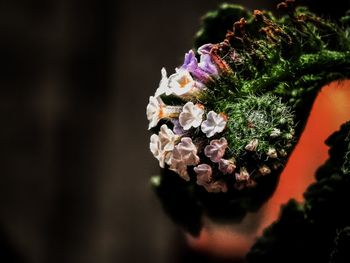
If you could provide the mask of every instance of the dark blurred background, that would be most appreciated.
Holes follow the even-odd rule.
[[[156,0],[104,1],[93,0],[21,1],[0,1],[0,224],[0,262],[97,262],[101,263],[124,262],[188,262],[200,256],[187,249],[180,232],[163,213],[159,203],[149,186],[148,180],[151,175],[158,173],[158,165],[148,150],[149,136],[145,111],[149,96],[153,94],[158,85],[161,67],[166,66],[169,72],[182,62],[183,54],[191,48],[193,35],[199,28],[201,15],[224,1],[202,0],[189,0],[167,1]],[[330,2],[310,1],[314,10],[322,12],[329,16],[336,16],[343,13],[349,5],[349,1],[334,1]],[[273,8],[278,1],[234,1],[250,8]]]

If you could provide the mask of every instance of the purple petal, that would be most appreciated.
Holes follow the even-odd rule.
[[[202,55],[203,54],[209,54],[214,45],[210,43],[206,44],[205,44],[198,48],[197,52]]]
[[[211,56],[208,54],[203,54],[202,56],[201,54],[200,63],[198,65],[199,68],[205,72],[211,75],[215,75],[216,76],[218,75],[218,71],[217,68],[213,62],[212,63]]]
[[[190,72],[195,71],[198,67],[198,62],[196,57],[193,51],[194,50],[190,50],[189,52],[185,54],[184,65],[183,63],[182,67]]]

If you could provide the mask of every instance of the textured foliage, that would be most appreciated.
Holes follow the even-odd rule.
[[[277,17],[269,12],[256,10],[252,13],[241,7],[225,4],[203,17],[203,24],[195,39],[195,48],[207,43],[215,44],[210,53],[220,72],[220,77],[211,79],[206,85],[208,89],[203,93],[192,99],[193,103],[199,103],[216,112],[225,112],[228,118],[226,130],[212,139],[218,139],[223,135],[227,140],[229,147],[225,157],[234,156],[238,168],[248,167],[257,183],[256,187],[237,191],[231,190],[236,181],[223,174],[217,174],[219,179],[225,179],[230,187],[227,193],[209,193],[194,183],[196,175],[189,171],[189,185],[168,169],[164,169],[153,185],[161,200],[165,209],[174,221],[194,235],[198,234],[201,228],[201,216],[205,214],[214,220],[225,221],[240,221],[248,211],[255,211],[273,194],[281,171],[303,130],[314,100],[322,86],[334,80],[350,78],[350,18],[348,14],[335,23],[319,17],[303,7],[294,8],[294,1],[288,0],[278,5],[281,15]],[[337,230],[342,229],[348,225],[349,219],[344,213],[345,202],[349,199],[349,185],[348,179],[350,168],[349,124],[342,126],[341,131],[331,136],[326,143],[331,146],[330,158],[316,173],[317,183],[311,185],[305,193],[305,203],[301,204],[291,201],[283,208],[280,220],[267,229],[264,235],[253,248],[248,258],[252,262],[298,262],[301,256],[311,262],[328,262]],[[170,105],[185,104],[180,97],[162,97],[165,103]],[[270,176],[258,176],[257,170],[263,165],[272,168]],[[197,129],[198,139],[207,144],[211,142]],[[319,250],[320,261],[314,260],[313,255]],[[315,239],[318,232],[322,232],[322,237]],[[207,156],[199,152],[201,160]],[[286,261],[286,254],[291,255]]]

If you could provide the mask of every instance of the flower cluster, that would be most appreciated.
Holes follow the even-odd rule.
[[[150,142],[150,149],[154,156],[159,162],[160,167],[164,168],[167,164],[169,169],[176,172],[182,178],[187,181],[190,181],[189,170],[187,169],[191,166],[197,177],[197,184],[204,186],[208,192],[226,192],[227,188],[226,183],[222,180],[218,180],[214,178],[211,166],[201,161],[210,161],[219,164],[219,169],[225,173],[233,173],[235,166],[234,162],[223,159],[228,144],[225,138],[215,139],[211,140],[204,148],[204,160],[199,157],[199,152],[203,152],[202,146],[202,142],[196,143],[193,140],[195,134],[201,133],[204,138],[211,138],[223,132],[226,126],[227,121],[227,117],[224,113],[206,109],[204,105],[198,102],[196,99],[198,95],[205,92],[207,88],[206,84],[219,76],[219,70],[211,56],[210,51],[213,45],[209,44],[197,49],[200,56],[199,62],[195,54],[191,49],[185,56],[184,63],[180,68],[176,68],[175,73],[168,77],[165,68],[161,70],[161,80],[154,96],[150,96],[146,111],[149,124],[149,129],[156,128],[161,120],[166,121],[161,126],[158,134],[152,134]],[[161,98],[165,96],[176,96],[187,102],[182,105],[166,105]]]
[[[185,56],[182,66],[175,69],[175,73],[168,77],[165,69],[161,69],[161,80],[154,96],[150,96],[146,111],[149,124],[148,128],[158,132],[152,135],[150,141],[150,151],[159,162],[160,168],[166,168],[175,172],[186,181],[194,182],[203,187],[209,192],[226,192],[231,188],[242,189],[256,186],[256,176],[266,176],[279,167],[275,160],[287,154],[285,149],[275,149],[279,145],[280,139],[293,134],[285,132],[285,125],[276,122],[277,118],[273,117],[274,123],[269,120],[267,112],[274,112],[273,108],[266,106],[266,111],[263,110],[268,101],[275,101],[271,98],[258,98],[252,97],[232,106],[220,106],[221,101],[214,103],[207,103],[211,98],[207,96],[211,91],[213,84],[220,82],[221,75],[225,75],[226,62],[214,53],[215,45],[207,44],[198,49],[198,59],[194,51],[190,50]],[[281,105],[277,103],[281,109],[274,111],[286,118],[286,124],[290,121],[290,117]],[[261,159],[267,159],[252,165],[249,161],[257,159],[249,158],[255,154]],[[255,99],[260,108],[255,110],[250,101]],[[273,142],[272,146],[266,142]]]

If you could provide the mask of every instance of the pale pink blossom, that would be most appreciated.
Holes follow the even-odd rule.
[[[220,180],[215,181],[212,176],[212,168],[207,164],[201,164],[194,168],[194,170],[197,175],[197,184],[202,186],[209,192],[217,193],[220,192],[227,192],[227,185],[224,181]]]
[[[166,124],[163,124],[160,129],[158,135],[154,134],[151,136],[150,141],[150,149],[155,158],[158,159],[160,167],[164,168],[165,163],[170,164],[170,159],[175,143],[178,139],[179,137],[172,132],[173,131],[169,129]]]
[[[243,167],[240,169],[240,173],[236,173],[235,175],[236,181],[235,185],[234,185],[236,189],[240,190],[244,188],[250,188],[256,186],[256,182],[252,179],[249,173],[245,167]]]
[[[197,165],[198,164],[200,160],[198,156],[197,155],[197,149],[195,145],[193,143],[191,138],[187,137],[183,137],[182,139],[181,137],[181,142],[175,146],[170,159],[170,169],[178,173],[181,177],[187,181],[191,180],[190,179],[187,170],[187,166],[193,165]]]
[[[236,181],[239,182],[245,182],[249,180],[250,179],[250,175],[245,167],[241,167],[243,168],[240,168],[240,172],[235,174]]]
[[[224,159],[221,159],[219,162],[219,170],[224,174],[231,174],[235,171],[236,167],[235,163],[233,159],[228,160]]]
[[[207,115],[207,120],[203,121],[201,125],[201,129],[203,133],[205,133],[208,138],[209,138],[216,134],[221,132],[225,129],[226,125],[226,116],[222,114],[218,114],[213,111],[210,111]]]
[[[211,161],[216,163],[220,161],[224,155],[225,153],[225,151],[228,146],[226,139],[223,136],[222,138],[213,140],[210,143],[210,145],[207,145],[204,150],[205,155],[209,158],[210,158]]]

